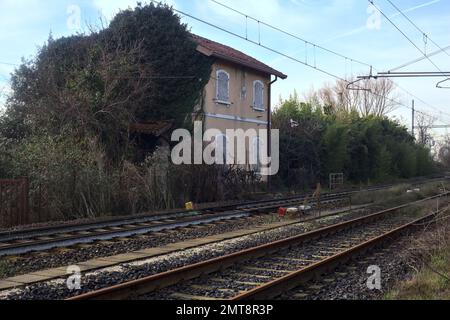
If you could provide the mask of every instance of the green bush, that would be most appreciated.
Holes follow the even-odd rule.
[[[379,183],[384,181],[428,175],[434,172],[435,165],[428,149],[416,143],[405,127],[387,117],[367,116],[363,117],[355,112],[334,114],[325,112],[322,106],[302,103],[295,94],[287,100],[282,102],[280,107],[273,112],[273,127],[280,129],[280,154],[282,155],[278,183],[283,183],[290,188],[302,189],[306,186],[312,187],[319,181],[326,186],[330,173],[344,173],[347,181],[360,184],[372,181]]]

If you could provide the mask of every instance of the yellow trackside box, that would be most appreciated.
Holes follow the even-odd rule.
[[[187,202],[185,205],[186,210],[194,210],[194,206],[193,202]]]

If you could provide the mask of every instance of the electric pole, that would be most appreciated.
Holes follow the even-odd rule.
[[[415,137],[415,100],[412,100],[412,136]]]

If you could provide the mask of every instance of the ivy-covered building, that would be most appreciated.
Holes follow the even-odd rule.
[[[226,129],[268,129],[269,134],[268,145],[263,145],[258,136],[252,143],[256,144],[252,150],[263,148],[270,153],[271,105],[271,86],[279,79],[286,79],[287,75],[274,69],[258,60],[230,47],[193,34],[193,38],[197,45],[197,51],[214,59],[210,79],[205,87],[203,97],[195,113],[195,119],[203,121],[203,130],[216,129],[221,131],[225,140]],[[247,159],[251,156],[247,148]]]

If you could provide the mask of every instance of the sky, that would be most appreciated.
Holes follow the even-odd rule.
[[[231,46],[252,56],[288,75],[288,79],[276,82],[273,87],[273,105],[277,105],[280,98],[286,98],[296,90],[301,95],[335,81],[332,76],[319,72],[315,67],[342,78],[358,74],[367,74],[371,71],[368,66],[357,63],[314,47],[312,43],[372,66],[376,72],[387,71],[438,49],[432,42],[437,43],[441,49],[450,45],[450,0],[390,0],[426,33],[427,38],[413,26],[386,0],[375,0],[374,4],[415,44],[417,48],[394,26],[365,0],[217,0],[222,3],[258,20],[282,29],[309,42],[308,44],[267,27],[219,5],[212,0],[166,0],[165,2],[184,12],[283,53],[291,59],[183,15],[181,20],[188,25],[194,33]],[[9,82],[10,74],[23,58],[31,59],[48,38],[50,32],[54,38],[88,31],[88,25],[100,26],[100,20],[109,21],[119,10],[134,6],[136,0],[0,0],[0,108],[10,91]],[[450,90],[434,88],[441,78],[419,78],[415,79],[399,79],[395,81],[401,88],[396,93],[396,98],[405,105],[411,105],[412,98],[416,100],[416,109],[436,117],[436,124],[450,124]],[[450,72],[450,51],[433,56],[431,60],[442,71]],[[399,70],[404,71],[439,71],[428,59]],[[400,107],[390,115],[410,127],[412,111],[406,107]],[[445,130],[434,130],[435,138],[450,133]]]

